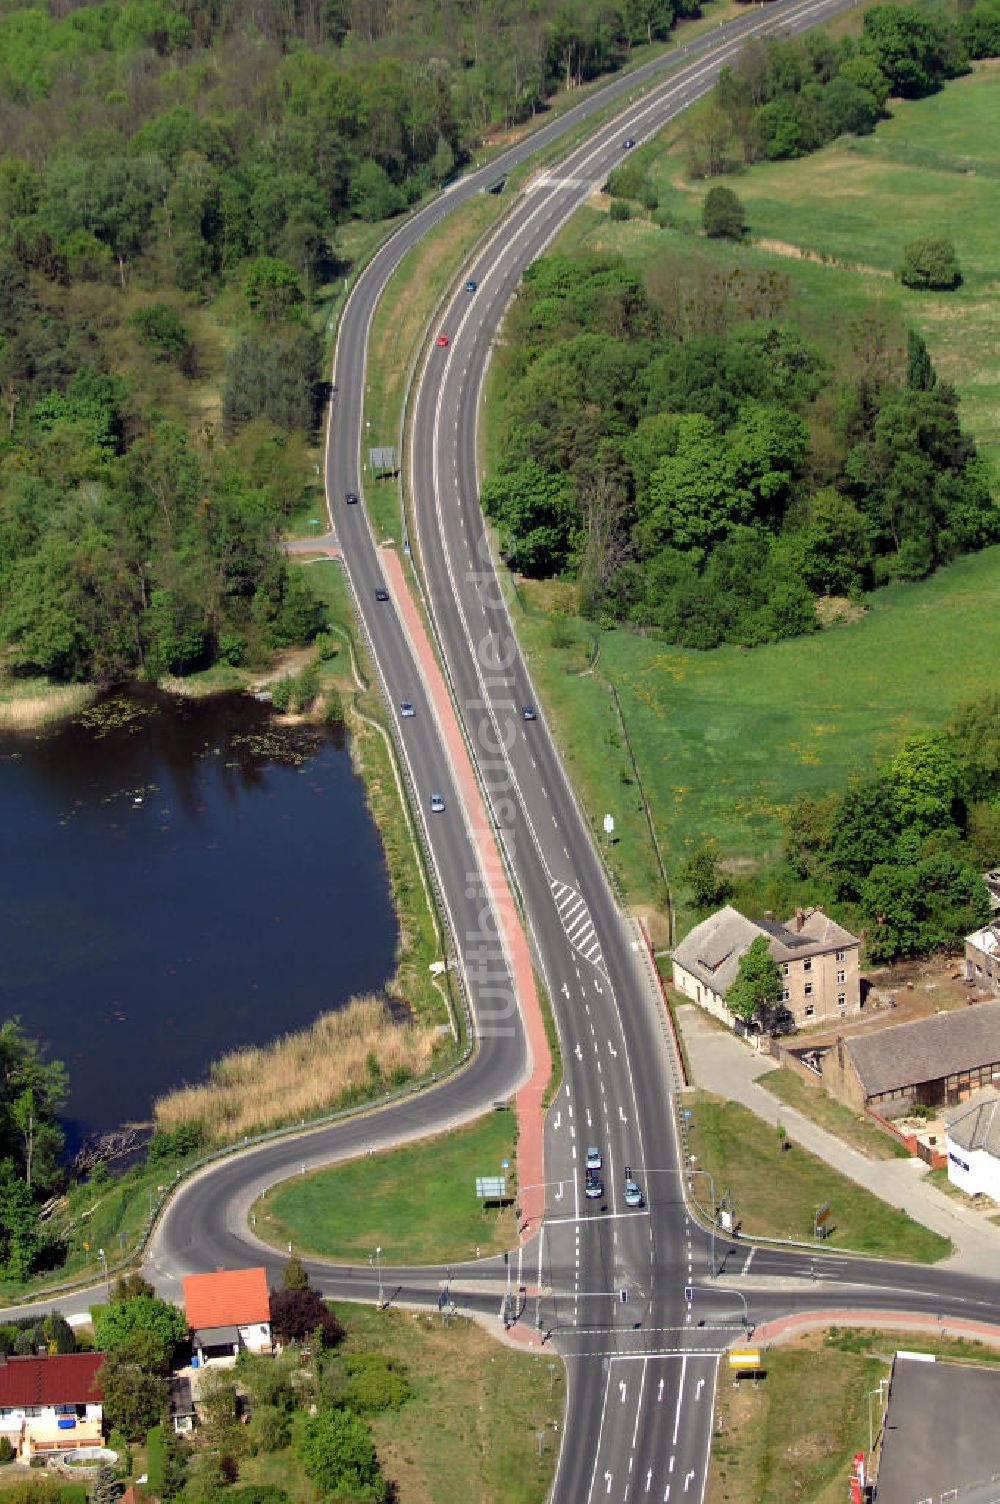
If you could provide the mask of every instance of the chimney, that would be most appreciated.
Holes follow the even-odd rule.
[[[797,907],[795,911],[795,931],[799,933],[802,929],[804,921],[804,912],[801,907]]]

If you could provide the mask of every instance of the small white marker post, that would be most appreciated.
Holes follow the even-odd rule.
[[[609,846],[615,830],[615,822],[613,817],[610,813],[606,813],[603,820],[603,827],[606,838],[606,846]]]

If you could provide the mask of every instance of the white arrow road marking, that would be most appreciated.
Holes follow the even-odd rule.
[[[619,1381],[620,1399],[623,1404],[625,1402],[627,1394],[627,1385],[625,1379]]]
[[[687,1492],[695,1476],[695,1470],[692,1469],[686,1474],[684,1488]]]
[[[611,1041],[609,1039],[608,1044],[609,1052],[613,1058],[617,1058],[617,1051],[614,1047]]]
[[[554,1198],[558,1201],[562,1199],[563,1195],[563,1185],[561,1181],[560,1181]]]
[[[652,1472],[652,1468],[649,1468],[647,1474],[645,1489],[646,1492],[649,1492],[651,1487]]]
[[[598,982],[595,979],[594,984],[595,989],[599,994],[603,994],[603,990]]]
[[[627,1118],[622,1107],[619,1106],[620,1119],[623,1124],[627,1124],[628,1119]]]
[[[604,1477],[606,1482],[606,1492],[610,1495],[613,1474],[610,1470],[606,1470]]]
[[[561,1124],[561,1110],[557,1112],[554,1124],[554,1129],[558,1129]]]
[[[582,1061],[582,1051],[581,1047],[578,1042],[575,1047],[575,1051],[576,1057],[579,1061]]]
[[[588,1108],[586,1111],[586,1116],[587,1124],[588,1128],[592,1127],[592,1122],[590,1109]]]
[[[661,1402],[662,1400],[665,1384],[665,1380],[662,1376],[659,1381],[657,1397],[657,1403]]]
[[[696,1388],[695,1399],[696,1401],[700,1399],[701,1392],[704,1386],[705,1381],[704,1378],[699,1378]]]

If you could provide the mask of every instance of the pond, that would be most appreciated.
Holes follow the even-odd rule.
[[[238,1044],[266,1042],[363,992],[380,989],[392,973],[398,932],[382,849],[339,727],[290,732],[275,725],[268,707],[242,695],[191,701],[146,690],[106,699],[96,715],[35,737],[0,737],[0,788],[4,858],[0,883],[0,1017],[20,1014],[23,1024],[69,1069],[68,1147],[123,1122],[148,1122],[154,1095],[201,1077],[212,1058]]]

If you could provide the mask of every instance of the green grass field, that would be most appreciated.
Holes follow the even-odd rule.
[[[345,1329],[344,1350],[388,1351],[404,1371],[413,1394],[400,1409],[370,1417],[377,1456],[384,1476],[396,1487],[392,1497],[400,1504],[536,1504],[548,1496],[558,1454],[565,1400],[564,1367],[553,1353],[535,1355],[502,1346],[472,1321],[388,1309],[382,1312],[345,1304],[332,1307]],[[243,1459],[240,1464],[239,1485],[274,1484],[286,1490],[293,1504],[315,1504],[318,1496],[303,1475],[293,1447],[281,1452]]]
[[[511,1246],[516,1236],[513,1206],[483,1210],[475,1194],[476,1176],[505,1175],[511,1196],[516,1185],[515,1118],[511,1111],[492,1112],[470,1125],[432,1139],[291,1180],[268,1192],[254,1207],[257,1234],[283,1248],[290,1242],[297,1252],[356,1262],[366,1261],[378,1245],[385,1264],[416,1264],[466,1260]],[[507,1171],[500,1168],[504,1158],[510,1162]]]
[[[745,1234],[811,1242],[814,1212],[825,1202],[830,1202],[829,1235],[832,1246],[883,1257],[931,1264],[951,1253],[951,1243],[845,1177],[794,1143],[785,1153],[775,1129],[741,1106],[701,1092],[685,1099],[693,1114],[688,1123],[689,1143],[700,1167],[712,1174],[718,1196],[726,1189],[732,1192],[735,1216]],[[698,1180],[698,1194],[707,1201],[706,1181]]]
[[[758,1078],[758,1084],[782,1101],[791,1106],[871,1159],[909,1158],[908,1152],[903,1144],[879,1129],[874,1123],[835,1100],[820,1086],[812,1086],[788,1068],[778,1068]]]

